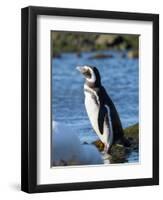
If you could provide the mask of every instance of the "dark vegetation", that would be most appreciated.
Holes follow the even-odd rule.
[[[51,34],[52,44],[52,56],[55,57],[60,57],[60,54],[64,52],[76,52],[79,57],[80,53],[84,51],[90,51],[109,50],[109,49],[116,50],[126,50],[129,52],[128,57],[130,58],[134,58],[138,57],[138,47],[139,41],[138,43],[139,36],[137,35],[128,35],[102,34],[88,33],[68,32],[56,32],[54,30]],[[112,57],[109,55],[97,55],[94,59],[107,58]]]

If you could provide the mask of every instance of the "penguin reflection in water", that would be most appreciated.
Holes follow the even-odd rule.
[[[101,79],[100,74],[97,68],[96,67],[86,66],[78,66],[76,69],[82,74],[84,75],[85,79],[84,87],[85,101],[85,106],[88,116],[89,119],[94,130],[104,145],[104,151],[108,153],[110,153],[110,151],[112,144],[117,143],[122,144],[125,146],[129,146],[128,142],[124,137],[124,135],[122,125],[117,111],[114,104],[104,88],[101,83]]]

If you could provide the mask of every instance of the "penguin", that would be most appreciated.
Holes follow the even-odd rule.
[[[109,95],[107,93],[104,87],[102,86],[101,81],[101,77],[99,72],[97,68],[95,67],[84,65],[86,66],[77,66],[76,68],[80,73],[84,75],[85,81],[84,86],[85,102],[85,106],[88,117],[93,128],[96,133],[101,141],[103,142],[104,146],[104,151],[109,154],[111,149],[111,146],[116,143],[122,144],[125,146],[129,146],[129,143],[125,137],[124,139],[124,134],[122,124],[119,116],[115,106]]]

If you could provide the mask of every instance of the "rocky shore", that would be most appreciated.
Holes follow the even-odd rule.
[[[133,151],[138,152],[139,148],[139,125],[137,124],[134,125],[124,129],[124,133],[125,137],[129,140],[131,144],[129,148],[128,146],[127,148],[120,144],[114,144],[111,149],[110,158],[109,156],[110,163],[123,163],[127,161],[127,158],[130,152],[131,153]],[[102,152],[104,148],[104,147],[103,143],[99,140],[95,141],[92,144],[96,146],[100,152]]]
[[[139,35],[125,35],[105,34],[87,33],[67,32],[55,32],[55,31],[51,33],[52,49],[52,57],[60,57],[60,54],[64,52],[76,52],[79,57],[83,51],[89,51],[110,50],[124,50],[129,52],[128,55],[129,58],[137,58],[138,56]],[[111,55],[99,55],[95,56],[95,59],[110,58],[113,56]]]

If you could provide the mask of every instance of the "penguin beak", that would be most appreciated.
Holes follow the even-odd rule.
[[[77,66],[76,69],[81,73],[83,74],[88,70],[86,69],[82,66]]]

